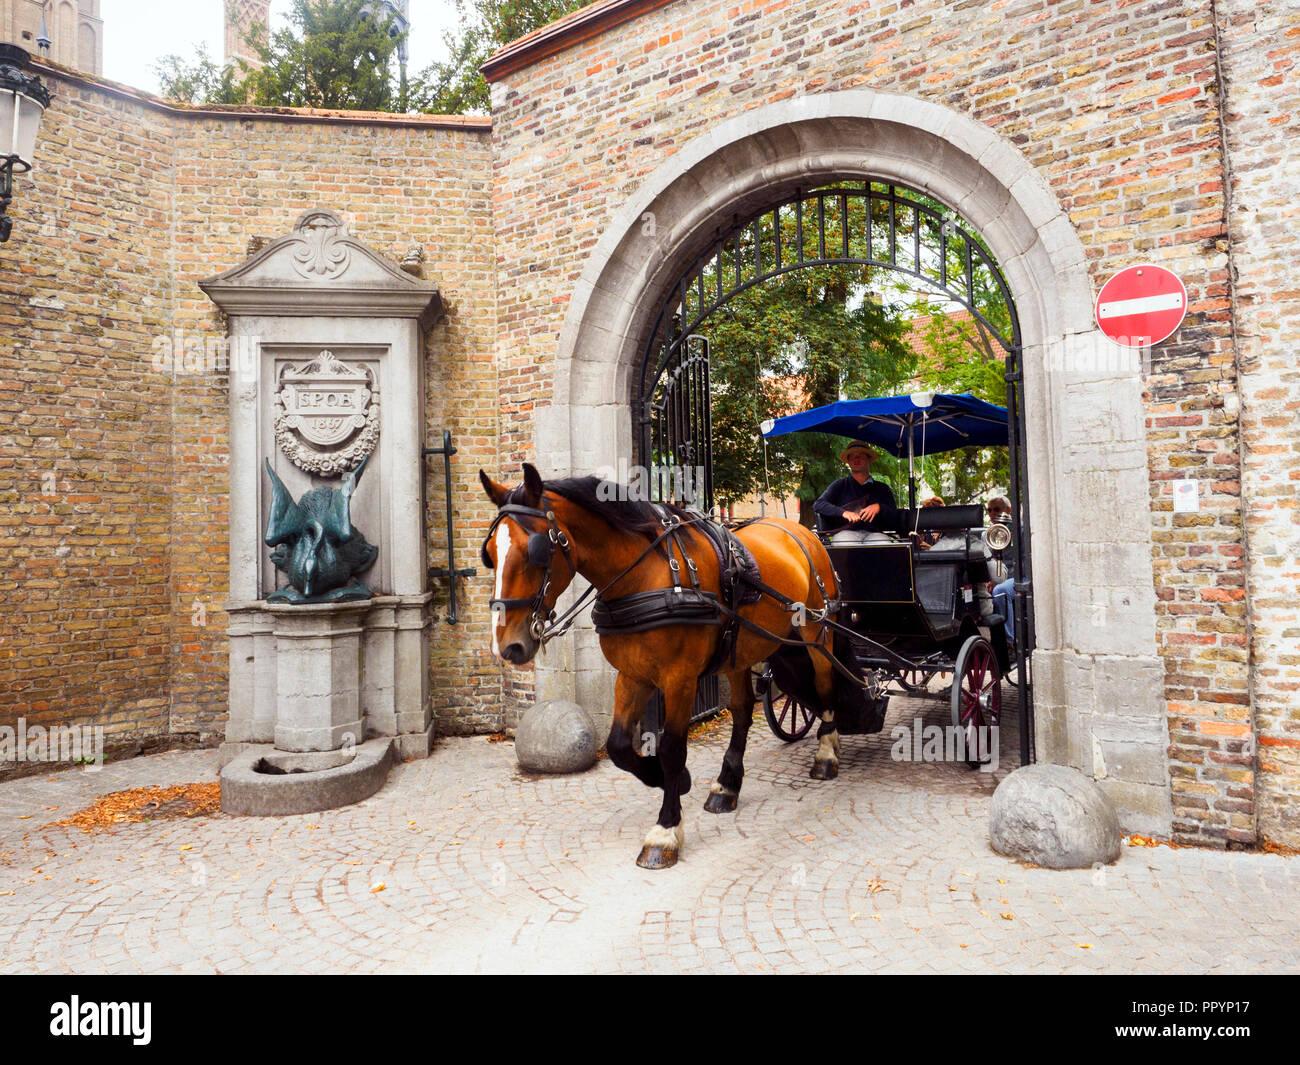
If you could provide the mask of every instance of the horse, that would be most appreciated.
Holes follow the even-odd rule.
[[[689,616],[641,631],[601,632],[602,654],[617,671],[613,720],[605,748],[612,763],[664,794],[657,823],[647,834],[636,863],[644,869],[663,869],[675,865],[684,844],[680,798],[692,788],[687,762],[687,733],[698,681],[708,671],[722,672],[730,683],[731,738],[719,773],[704,803],[705,811],[718,814],[736,810],[744,776],[743,759],[756,701],[749,670],[755,663],[795,657],[800,663],[782,674],[783,685],[799,685],[803,700],[820,712],[819,740],[810,776],[828,781],[838,775],[839,737],[835,722],[837,685],[829,653],[836,640],[821,620],[839,591],[834,568],[816,534],[796,522],[766,517],[735,532],[757,563],[765,591],[757,602],[739,608],[733,644],[718,667],[712,667],[725,626]],[[480,469],[480,483],[499,511],[482,548],[483,562],[495,571],[491,651],[497,659],[519,666],[531,661],[545,641],[558,598],[579,574],[598,592],[598,604],[613,608],[640,592],[652,600],[707,601],[682,584],[684,572],[704,592],[720,596],[723,568],[698,522],[702,516],[675,506],[628,499],[626,488],[590,476],[544,482],[533,465],[524,463],[524,481],[513,488],[497,483]],[[657,687],[664,694],[664,732],[653,754],[640,753],[637,740],[642,712]]]

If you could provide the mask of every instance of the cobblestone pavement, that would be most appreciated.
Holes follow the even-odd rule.
[[[1057,872],[1020,866],[989,851],[986,818],[993,787],[1011,766],[989,775],[954,765],[891,761],[889,728],[920,715],[942,724],[947,713],[937,700],[895,699],[885,734],[844,738],[839,780],[809,780],[813,741],[782,745],[758,719],[751,736],[741,808],[731,815],[708,815],[700,808],[725,746],[727,731],[693,740],[690,761],[696,784],[686,801],[686,847],[676,868],[652,874],[633,863],[659,802],[654,794],[604,760],[583,775],[533,778],[517,771],[511,744],[473,738],[440,740],[432,758],[399,766],[378,796],[344,810],[275,819],[222,817],[118,825],[106,832],[47,827],[108,791],[215,779],[215,752],[179,752],[130,760],[95,773],[69,770],[0,784],[0,972],[184,972],[1189,972],[1300,971],[1300,858],[1188,849],[1126,847],[1118,863],[1103,870]]]

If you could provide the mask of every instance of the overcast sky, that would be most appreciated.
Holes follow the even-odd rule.
[[[193,59],[197,44],[206,43],[209,55],[220,62],[223,53],[222,0],[188,0],[182,5],[149,0],[102,0],[101,11],[104,27],[104,77],[155,93],[160,89],[152,68],[163,55],[176,54],[188,61]],[[417,73],[435,60],[446,58],[441,36],[455,24],[455,7],[451,0],[411,0],[410,72]],[[290,7],[290,0],[271,0],[272,28],[283,26]]]

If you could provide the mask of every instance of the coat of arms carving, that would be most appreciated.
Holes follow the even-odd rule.
[[[337,475],[352,469],[372,452],[377,444],[380,427],[379,399],[370,370],[363,366],[353,366],[338,359],[331,351],[323,350],[317,358],[302,366],[286,366],[281,372],[275,399],[274,429],[277,443],[293,463],[305,472],[323,476]]]

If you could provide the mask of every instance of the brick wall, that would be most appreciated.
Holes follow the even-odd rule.
[[[1153,260],[1176,271],[1187,283],[1191,312],[1177,335],[1157,350],[1146,385],[1159,650],[1166,664],[1176,838],[1220,845],[1253,839],[1253,774],[1232,753],[1250,732],[1238,452],[1235,421],[1236,379],[1229,300],[1214,26],[1207,5],[1157,0],[1121,4],[1019,0],[995,5],[927,0],[829,5],[810,0],[678,1],[506,74],[493,85],[503,460],[528,448],[527,400],[544,395],[569,292],[609,219],[662,161],[718,122],[797,94],[869,87],[911,95],[948,106],[1006,136],[1046,178],[1077,228],[1096,287],[1124,265]],[[1191,476],[1201,481],[1201,512],[1174,517],[1169,480]]]
[[[1257,811],[1260,838],[1294,846],[1300,843],[1300,546],[1300,375],[1295,352],[1300,343],[1300,146],[1300,11],[1291,3],[1220,0],[1218,5],[1231,181],[1229,228],[1236,279],[1236,328],[1241,370],[1242,491],[1244,495],[1253,688],[1258,774]],[[1233,746],[1215,751],[1217,758],[1231,765],[1238,750]]]
[[[103,723],[108,743],[217,742],[223,734],[226,697],[227,397],[224,369],[194,352],[224,338],[225,324],[196,283],[244,260],[251,236],[282,236],[301,212],[316,205],[337,209],[361,240],[398,260],[416,242],[426,248],[426,275],[439,284],[448,311],[427,338],[427,440],[450,428],[460,452],[453,461],[458,566],[471,565],[491,514],[477,481],[477,468],[497,466],[489,140],[482,120],[351,121],[328,116],[297,122],[258,114],[190,115],[133,92],[44,66],[40,72],[57,98],[45,117],[33,176],[18,179],[13,239],[0,247],[0,406],[7,426],[0,438],[0,723]],[[461,626],[447,626],[445,590],[435,601],[432,691],[440,732],[499,728],[503,712],[500,671],[487,654],[486,589],[482,575],[469,581]],[[446,565],[441,465],[429,460],[429,565]],[[159,342],[170,336],[187,354],[177,370],[158,372]]]

